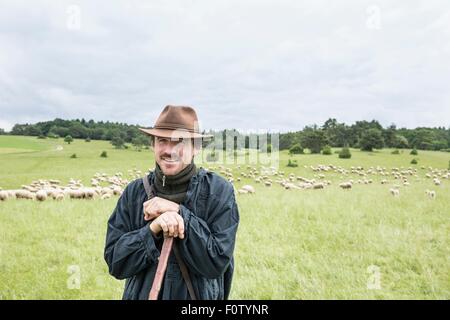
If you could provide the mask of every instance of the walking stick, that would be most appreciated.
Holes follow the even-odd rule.
[[[160,290],[161,286],[167,266],[168,259],[171,252],[172,247],[174,238],[172,237],[165,237],[164,240],[159,259],[155,276],[149,295],[149,300],[157,300]]]

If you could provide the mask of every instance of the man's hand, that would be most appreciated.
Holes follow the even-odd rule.
[[[178,212],[179,210],[179,205],[176,203],[159,197],[155,197],[143,203],[144,220],[147,221],[152,220],[156,218],[165,212],[169,211],[173,211]]]
[[[158,235],[162,230],[165,237],[178,237],[183,240],[184,236],[184,221],[182,217],[175,211],[168,211],[163,213],[156,218],[150,225],[150,229],[154,235]]]

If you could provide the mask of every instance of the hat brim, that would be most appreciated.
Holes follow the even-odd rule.
[[[140,131],[148,135],[157,137],[170,138],[176,139],[183,138],[195,138],[195,139],[199,138],[206,139],[214,137],[211,135],[205,135],[184,130],[178,129],[179,130],[161,129],[152,129],[138,128]]]

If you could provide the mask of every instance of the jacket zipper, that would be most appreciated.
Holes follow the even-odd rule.
[[[162,178],[163,188],[165,185],[165,181],[166,177],[164,174]]]

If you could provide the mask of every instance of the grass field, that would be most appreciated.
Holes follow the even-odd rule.
[[[440,187],[424,176],[429,168],[448,169],[450,153],[419,151],[419,155],[411,156],[408,149],[398,155],[392,155],[389,149],[369,153],[353,150],[351,160],[338,159],[337,155],[297,155],[298,168],[286,168],[289,156],[285,151],[280,153],[280,170],[312,179],[317,173],[310,170],[309,165],[331,164],[348,168],[352,166],[369,166],[416,168],[418,177],[411,177],[409,186],[400,188],[400,197],[393,197],[389,192],[390,185],[381,185],[379,176],[374,176],[372,185],[355,184],[351,191],[342,190],[336,185],[344,180],[338,173],[324,173],[333,184],[322,190],[284,190],[279,184],[267,187],[245,178],[235,186],[250,184],[256,187],[256,194],[237,195],[241,218],[235,254],[236,268],[231,299],[450,299],[450,180],[442,178]],[[42,202],[10,199],[0,203],[0,299],[120,299],[124,283],[109,276],[103,257],[106,222],[117,201],[117,197],[108,200],[74,200],[66,199],[61,202],[50,200]],[[86,186],[96,172],[111,174],[135,168],[145,171],[154,166],[154,160],[150,150],[115,150],[108,142],[76,140],[69,146],[60,139],[42,140],[30,137],[0,136],[0,187],[4,189],[16,188],[40,178],[61,180],[65,185],[70,178],[81,179]],[[426,189],[436,190],[436,199],[431,199],[424,194]],[[102,150],[108,151],[108,158],[99,158]],[[410,165],[411,158],[419,159],[417,165]],[[240,171],[231,166],[236,177]],[[76,159],[69,158],[72,153],[78,154]]]

